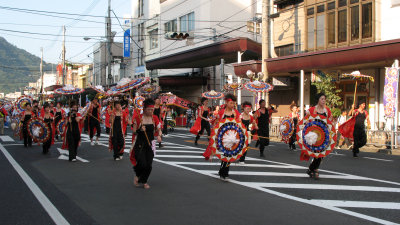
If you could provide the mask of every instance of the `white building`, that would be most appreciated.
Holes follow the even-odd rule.
[[[233,68],[230,64],[238,61],[238,54],[244,59],[256,59],[261,58],[261,45],[254,40],[261,40],[260,35],[247,32],[247,22],[254,19],[260,11],[261,1],[251,0],[153,0],[146,1],[141,0],[132,0],[132,35],[140,47],[132,44],[133,59],[130,65],[135,72],[135,78],[144,75],[157,79],[163,91],[169,91],[197,103],[202,92],[213,89],[217,91],[221,89],[221,74],[234,74]],[[169,32],[175,32],[189,35],[186,39],[178,38],[166,39],[165,34]],[[221,67],[221,59],[224,59],[225,66]]]

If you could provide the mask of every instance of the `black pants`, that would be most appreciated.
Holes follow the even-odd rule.
[[[168,120],[164,120],[164,124],[163,128],[162,133],[166,135],[168,134]]]
[[[313,160],[309,167],[309,170],[313,172],[314,171],[318,169],[321,163],[322,159],[323,158],[313,158]]]
[[[124,140],[122,136],[122,139],[115,137],[112,138],[112,139],[114,158],[115,159],[121,156],[123,156],[124,148],[123,150],[124,144]]]
[[[95,136],[100,137],[101,129],[99,121],[96,120],[91,118],[89,122],[89,131],[90,139],[92,139],[94,135],[94,127],[95,129],[96,127],[97,135]]]
[[[106,133],[109,134],[111,129],[108,127],[106,127]]]
[[[79,142],[79,140],[68,139],[69,143],[68,141],[69,158],[69,161],[73,160],[71,159],[76,159],[77,154],[77,150]]]
[[[152,164],[154,156],[154,154],[151,148],[149,147],[145,148],[139,149],[141,148],[135,149],[135,156],[137,163],[133,168],[138,178],[138,182],[143,184],[147,183],[149,177],[152,170]]]
[[[30,146],[32,146],[32,139],[30,135],[29,134],[27,129],[23,129],[24,147],[25,145],[25,147]]]
[[[295,145],[296,139],[296,129],[290,138],[289,141],[289,147],[292,149],[296,149]]]
[[[207,135],[210,136],[211,134],[210,125],[211,124],[207,121],[202,120],[201,123],[201,129],[197,135],[196,138],[196,142],[200,139],[200,135],[203,135],[205,129],[207,131]]]
[[[261,155],[264,151],[265,147],[269,145],[270,140],[269,139],[269,129],[264,129],[266,130],[258,130],[258,135],[260,136],[258,141],[259,143],[259,147],[260,153]],[[269,126],[270,125],[266,126],[269,127]]]
[[[243,162],[245,161],[246,154],[247,156],[247,150],[240,158],[241,159],[238,161]]]
[[[86,115],[84,122],[84,132],[87,133],[88,131],[89,123],[89,119]]]
[[[51,136],[49,139],[49,141],[48,139],[45,143],[44,142],[42,147],[43,151],[43,154],[47,154],[48,153],[51,146],[52,138]]]
[[[219,171],[219,173],[217,174],[221,175],[219,176],[225,178],[229,176],[229,173],[230,163],[229,163],[222,161],[221,164]]]

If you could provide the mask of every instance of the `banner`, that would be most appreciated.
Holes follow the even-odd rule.
[[[393,118],[395,115],[397,104],[398,81],[399,77],[399,68],[393,67],[388,67],[386,68],[385,79],[384,94],[383,98],[384,108],[384,115],[389,118]]]
[[[128,30],[125,30],[124,35],[124,44],[123,53],[123,57],[130,57],[130,29],[126,29]]]

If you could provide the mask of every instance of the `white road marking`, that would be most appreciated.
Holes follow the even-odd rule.
[[[234,167],[232,166],[241,167],[250,167],[269,168],[276,168],[295,169],[305,169],[305,167],[298,166],[292,165],[294,166],[275,165],[257,164],[246,164],[242,165],[240,164],[234,163],[229,166]],[[183,162],[175,161],[171,163],[175,163],[181,165],[220,165],[220,161],[218,162]]]
[[[9,136],[0,136],[0,139],[4,142],[14,142],[14,139]]]
[[[58,152],[59,150],[60,156],[65,155],[65,156],[69,156],[69,152],[68,150],[64,150],[60,148],[57,148]],[[76,159],[82,162],[86,162],[85,163],[89,162],[89,161],[78,156],[76,156]],[[60,157],[57,159],[64,159],[64,157]],[[70,157],[66,158],[69,159],[69,158]]]
[[[203,156],[199,156],[187,155],[157,155],[156,158],[204,158]]]
[[[383,187],[375,186],[362,186],[340,185],[318,184],[310,184],[288,183],[272,183],[252,182],[246,182],[252,185],[256,185],[260,187],[269,188],[279,188],[300,189],[306,189],[333,190],[339,190],[354,191],[362,191],[383,192],[391,192],[400,193],[400,188]]]
[[[158,153],[192,153],[196,154],[203,153],[203,151],[189,150],[167,150],[163,148],[162,149],[158,149],[157,152]],[[169,145],[168,148],[171,148]]]
[[[251,188],[256,189],[260,191],[278,196],[284,198],[304,203],[318,207],[323,208],[337,212],[352,216],[370,221],[382,224],[397,224],[390,221],[385,220],[374,217],[359,213],[336,207],[327,204],[314,202],[311,200],[301,198],[286,194],[265,188],[260,187],[256,185],[254,185],[249,182],[242,182],[230,179],[226,182],[228,182]],[[159,159],[154,159],[154,161],[184,169],[201,174],[215,178],[219,178],[218,176],[207,172],[202,170],[199,170],[184,166],[169,162],[170,161],[163,161]]]
[[[393,162],[393,160],[382,159],[378,158],[368,157],[363,157],[363,158],[375,160],[385,161],[389,162]]]
[[[332,200],[317,200],[315,199],[310,201],[315,202],[315,204],[322,204],[329,205],[334,207],[355,208],[364,208],[383,209],[393,209],[397,210],[400,209],[400,203],[392,202],[379,202],[359,201],[352,201]]]
[[[29,188],[36,198],[40,203],[51,218],[57,225],[68,225],[69,223],[58,210],[41,190],[38,186],[15,160],[4,147],[0,143],[0,149],[9,162],[20,176],[27,186]]]

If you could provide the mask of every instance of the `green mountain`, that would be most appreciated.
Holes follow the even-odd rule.
[[[0,91],[6,94],[11,92],[18,91],[28,85],[29,82],[35,82],[39,78],[40,72],[40,58],[28,52],[13,45],[8,42],[2,37],[0,37]],[[43,71],[52,71],[52,65],[44,62]],[[54,64],[54,71],[56,70],[56,66]]]

